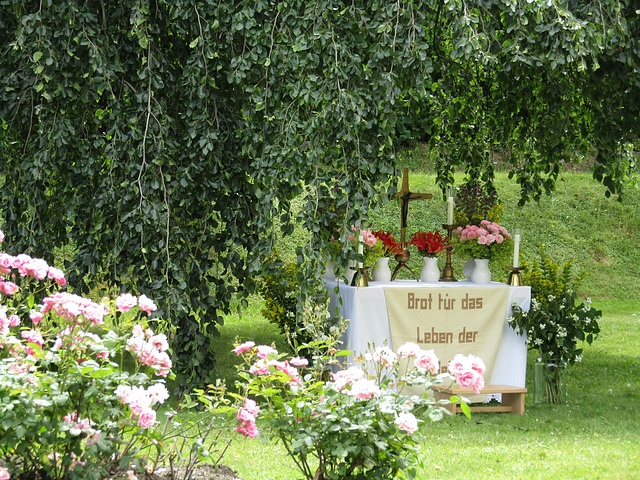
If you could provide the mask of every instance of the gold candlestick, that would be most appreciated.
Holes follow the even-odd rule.
[[[454,275],[451,260],[452,250],[452,246],[450,242],[451,236],[453,230],[457,226],[450,224],[443,224],[443,228],[444,228],[448,231],[449,244],[446,248],[446,262],[441,274],[440,281],[445,282],[456,282],[457,280]]]
[[[520,272],[525,270],[526,267],[519,267],[507,266],[506,268],[511,271],[509,274],[507,283],[511,286],[522,286],[524,285],[521,274]]]

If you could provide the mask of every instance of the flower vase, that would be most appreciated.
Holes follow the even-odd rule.
[[[440,270],[437,263],[438,259],[437,257],[432,257],[424,256],[424,264],[421,270],[420,279],[423,282],[434,283],[439,281],[440,277]]]
[[[491,272],[489,268],[489,259],[475,259],[475,265],[470,279],[472,283],[487,284],[491,282]]]
[[[475,267],[475,259],[469,257],[463,267],[463,274],[466,278],[467,280],[471,281],[471,276]]]
[[[335,262],[332,260],[328,260],[326,266],[325,272],[324,273],[324,277],[325,281],[330,282],[334,281],[336,280],[336,276],[334,271],[335,269]]]
[[[372,281],[390,282],[392,274],[389,265],[390,257],[382,257],[378,259],[372,273]]]
[[[548,363],[546,362],[538,362],[535,364],[534,377],[534,403],[548,403],[557,404],[566,402],[566,388],[567,366],[565,362]]]

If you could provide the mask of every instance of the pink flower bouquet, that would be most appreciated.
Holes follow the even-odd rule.
[[[508,253],[512,247],[512,241],[511,236],[505,228],[496,223],[486,220],[482,220],[479,226],[473,225],[467,225],[456,230],[457,239],[454,248],[455,253],[469,258],[490,259],[494,259]]]

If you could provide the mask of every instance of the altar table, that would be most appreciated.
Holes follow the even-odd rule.
[[[476,288],[487,287],[508,289],[506,315],[502,319],[502,314],[495,320],[503,323],[502,332],[491,377],[484,380],[487,385],[510,385],[516,387],[525,387],[526,376],[527,348],[525,338],[515,333],[506,320],[512,315],[512,305],[514,301],[523,309],[529,311],[531,298],[531,288],[527,286],[511,286],[496,282],[488,284],[475,284],[467,281],[427,283],[410,280],[396,280],[392,282],[370,282],[368,287],[354,287],[346,285],[343,281],[329,281],[326,285],[330,293],[330,307],[332,312],[338,307],[342,316],[350,321],[343,338],[342,348],[349,350],[355,355],[359,355],[367,351],[369,345],[381,346],[386,345],[395,351],[401,345],[393,345],[391,330],[384,288],[401,289],[411,288],[428,296],[429,289],[438,288],[453,289],[464,288],[471,292]],[[335,294],[335,287],[339,287],[339,295]],[[465,314],[474,315],[470,312]]]

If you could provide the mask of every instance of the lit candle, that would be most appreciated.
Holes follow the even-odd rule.
[[[363,255],[363,242],[364,240],[362,235],[359,236],[358,254],[361,256]],[[358,264],[358,268],[361,269],[363,268],[363,262],[359,262]]]
[[[521,235],[520,234],[520,230],[519,228],[515,230],[514,241],[514,251],[513,266],[514,268],[518,268],[519,262],[519,247]]]
[[[454,201],[453,197],[452,192],[453,191],[449,190],[449,195],[447,201],[447,224],[449,225],[453,225],[453,209]]]

